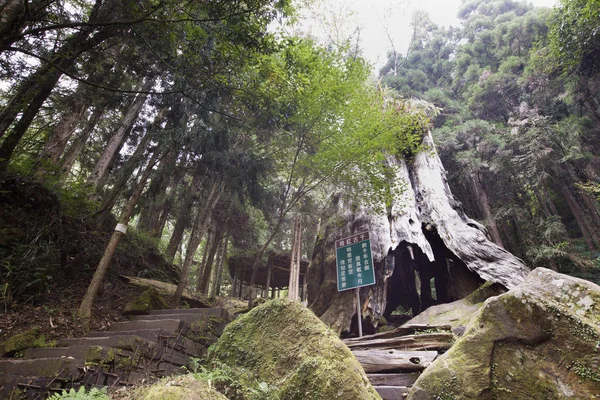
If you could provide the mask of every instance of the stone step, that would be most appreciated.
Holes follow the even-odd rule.
[[[181,314],[188,314],[205,315],[210,317],[214,317],[226,319],[229,319],[229,315],[227,310],[223,308],[191,308],[189,309],[171,309],[155,310],[151,310],[147,313],[150,315],[158,315]]]
[[[77,359],[81,359],[90,362],[96,362],[104,360],[112,354],[110,353],[116,354],[118,353],[127,356],[133,355],[133,353],[126,350],[119,349],[103,346],[88,345],[88,346],[55,347],[53,348],[30,348],[24,351],[24,359],[56,358],[67,357],[71,357]]]
[[[376,390],[383,400],[402,400],[406,399],[409,389],[408,387],[398,386],[374,386],[375,390]]]
[[[157,352],[165,346],[190,356],[196,357],[200,357],[204,355],[208,347],[213,342],[209,340],[204,343],[198,343],[182,335],[177,335],[161,329],[145,329],[147,330],[125,331],[117,331],[93,332],[88,335],[91,338],[111,338],[112,342],[119,343],[119,337],[126,337],[137,336],[151,342],[156,346]]]
[[[373,386],[412,386],[417,379],[421,373],[383,373],[381,374],[367,374],[367,377]]]
[[[0,399],[9,399],[22,398],[15,396],[15,392],[18,390],[22,392],[28,391],[32,391],[36,393],[46,392],[48,389],[58,391],[62,389],[68,381],[49,377],[35,377],[23,376],[5,373],[0,373]]]
[[[57,358],[25,359],[14,359],[0,360],[0,374],[5,374],[21,376],[48,377],[57,377],[67,379],[71,379],[82,374],[79,368],[86,364],[83,360],[65,357]]]
[[[156,322],[154,321],[173,319],[183,321],[189,325],[192,328],[196,330],[200,333],[205,332],[212,332],[215,336],[220,336],[229,321],[224,319],[213,317],[209,317],[205,315],[191,314],[158,314],[156,315],[139,315],[131,317],[131,321],[149,321]]]
[[[151,320],[135,320],[123,322],[116,322],[110,325],[107,330],[108,332],[123,331],[147,330],[150,329],[160,329],[172,332],[178,332],[182,330],[186,324],[186,322],[179,319],[171,319]],[[91,337],[91,334],[87,335]]]
[[[117,335],[113,333],[112,335],[92,337],[61,339],[58,341],[57,346],[62,347],[97,346],[121,349],[139,353],[143,355],[157,353],[159,349],[159,346],[156,340],[156,337],[146,338],[136,334],[131,334]]]

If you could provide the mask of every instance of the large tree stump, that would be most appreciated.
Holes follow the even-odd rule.
[[[460,204],[450,191],[445,172],[435,148],[431,135],[427,134],[423,139],[424,148],[409,161],[391,157],[388,161],[395,171],[395,179],[406,189],[394,201],[386,215],[379,215],[362,206],[351,203],[343,192],[333,196],[323,219],[308,272],[308,306],[327,324],[337,331],[349,331],[356,311],[355,296],[347,292],[337,292],[334,242],[339,239],[363,231],[370,232],[377,284],[359,289],[364,320],[376,327],[383,316],[389,316],[399,305],[414,315],[431,305],[450,302],[464,297],[486,281],[495,282],[509,289],[523,281],[529,270],[520,260],[488,239],[485,227],[466,216]]]

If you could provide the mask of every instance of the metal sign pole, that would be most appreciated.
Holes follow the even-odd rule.
[[[357,318],[358,326],[359,338],[363,336],[362,333],[362,325],[361,306],[360,301],[359,288],[356,288],[357,311]]]

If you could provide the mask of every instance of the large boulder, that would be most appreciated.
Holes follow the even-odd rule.
[[[450,350],[435,361],[419,378],[409,394],[409,399],[512,399],[585,399],[600,398],[600,287],[590,282],[557,273],[547,269],[539,268],[530,273],[522,284],[499,296],[488,299],[470,321],[464,334]]]
[[[147,314],[151,310],[167,309],[168,307],[167,303],[163,297],[159,294],[157,290],[153,288],[149,288],[132,300],[127,303],[123,309],[123,315],[142,315]]]
[[[362,400],[381,399],[369,382],[363,369],[350,351],[332,331],[325,326],[313,313],[301,304],[283,299],[276,299],[263,304],[229,324],[214,348],[214,364],[225,365],[229,368],[248,372],[242,381],[257,381],[265,388],[271,388],[281,400],[302,399],[329,399]],[[239,398],[228,394],[229,398]]]

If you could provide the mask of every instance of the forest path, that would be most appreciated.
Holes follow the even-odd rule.
[[[367,374],[369,380],[383,400],[398,400],[406,398],[409,390],[420,374],[426,368],[442,353],[449,349],[454,341],[454,335],[451,331],[450,325],[415,325],[404,325],[392,330],[358,338],[351,338],[342,340],[350,349],[358,360]]]
[[[153,310],[146,315],[133,316],[130,321],[113,323],[105,331],[89,333],[85,338],[60,339],[54,348],[31,348],[26,350],[22,359],[0,360],[0,398],[13,399],[35,399],[71,388],[77,389],[83,385],[87,388],[102,387],[130,386],[145,380],[183,372],[182,367],[188,366],[192,360],[203,356],[210,345],[216,341],[231,318],[224,308],[197,308],[191,309]]]

